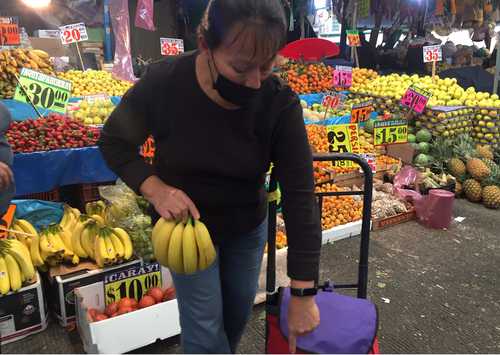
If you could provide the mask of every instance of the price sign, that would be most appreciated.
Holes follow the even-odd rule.
[[[184,52],[184,43],[182,39],[166,38],[160,38],[161,51],[161,55],[165,56],[172,55],[178,55]]]
[[[442,61],[442,46],[440,45],[436,45],[432,46],[424,46],[423,49],[423,55],[424,63],[431,62],[435,62]]]
[[[388,121],[379,121],[375,122],[374,127],[375,145],[377,146],[393,144],[398,144],[407,143],[408,139],[408,126],[406,120],[392,120]]]
[[[152,164],[155,154],[155,143],[153,137],[150,136],[146,141],[141,148],[141,153],[140,153],[145,159],[148,163]]]
[[[20,45],[20,38],[18,22],[18,17],[0,17],[0,46],[15,46]]]
[[[408,107],[412,110],[418,113],[423,113],[424,110],[431,95],[430,93],[422,89],[418,88],[414,86],[410,86],[401,100],[401,105]]]
[[[346,66],[336,66],[333,77],[333,83],[334,87],[351,87],[352,85],[352,67]]]
[[[361,42],[358,30],[348,30],[346,32],[347,34],[347,38],[348,46],[353,47],[359,47],[361,46]]]
[[[323,98],[322,102],[322,106],[323,106],[328,109],[335,108],[340,104],[340,100],[339,96],[335,95],[325,95]]]
[[[346,124],[342,125],[331,125],[327,126],[327,136],[329,144],[329,151],[332,153],[360,153],[360,147],[359,140],[358,125],[356,124]],[[345,167],[352,167],[354,163],[351,161],[336,161],[334,166]]]
[[[157,287],[161,287],[162,283],[161,267],[159,263],[153,263],[149,264],[144,264],[141,266],[135,266],[128,269],[117,272],[110,272],[104,275],[104,286],[105,304],[108,305],[121,299],[127,297],[139,300],[150,288]]]
[[[368,121],[372,112],[374,111],[373,106],[373,102],[371,101],[367,101],[362,103],[353,105],[351,113],[351,123],[356,123]]]
[[[377,166],[376,163],[376,156],[373,154],[361,154],[361,157],[366,160],[371,169],[373,173],[376,173]],[[360,172],[363,173],[363,171],[360,167]]]
[[[21,86],[25,89],[30,97],[33,104],[37,107],[54,111],[60,113],[65,113],[67,104],[71,94],[72,83],[71,82],[47,75],[27,68],[23,68],[20,74],[19,80],[21,85],[18,84],[16,88],[14,99],[21,102],[28,103],[30,102]]]
[[[109,95],[102,93],[101,94],[89,95],[87,95],[83,96],[83,100],[90,102],[88,103],[93,103],[97,101],[101,101],[108,100],[110,99]]]
[[[83,23],[78,23],[76,24],[72,24],[60,27],[60,33],[62,44],[66,45],[69,44],[88,40],[88,36],[85,24]]]

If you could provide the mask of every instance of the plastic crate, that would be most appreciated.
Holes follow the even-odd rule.
[[[25,199],[42,200],[46,201],[57,202],[61,201],[61,198],[59,189],[55,189],[47,192],[34,193],[26,195],[20,196],[16,196],[16,199]]]
[[[78,192],[80,201],[84,204],[88,202],[91,202],[96,201],[100,199],[100,196],[98,188],[99,186],[110,185],[114,184],[114,182],[108,182],[106,183],[86,184],[82,184],[78,186]]]

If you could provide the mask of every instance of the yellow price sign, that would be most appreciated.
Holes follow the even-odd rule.
[[[375,144],[377,146],[395,144],[400,144],[407,143],[408,139],[408,126],[407,121],[403,120],[392,120],[390,121],[381,121],[375,122],[374,128]]]
[[[360,150],[358,124],[343,124],[341,125],[331,125],[327,126],[327,134],[329,145],[329,151],[332,153],[352,153],[359,154]],[[354,167],[354,162],[350,161],[336,161],[334,166],[343,167]]]
[[[104,275],[104,286],[105,304],[107,305],[126,297],[138,300],[151,288],[156,287],[161,287],[162,283],[161,267],[159,263],[152,263],[150,264],[144,264],[141,266],[135,266],[125,270],[117,272],[111,272]]]

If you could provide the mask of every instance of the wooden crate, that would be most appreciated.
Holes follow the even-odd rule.
[[[416,219],[416,214],[415,209],[412,209],[411,211],[399,214],[395,216],[390,217],[381,219],[376,219],[372,220],[372,226],[373,230],[379,230],[387,228],[395,225],[400,224]]]

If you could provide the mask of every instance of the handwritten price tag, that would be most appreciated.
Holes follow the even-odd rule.
[[[347,35],[348,46],[353,47],[359,47],[361,46],[361,42],[358,30],[348,30],[346,31]]]
[[[351,113],[351,123],[356,123],[365,122],[369,120],[371,114],[374,110],[372,101],[369,101],[354,105],[353,105]]]
[[[418,113],[423,113],[428,101],[431,96],[431,94],[422,89],[418,88],[414,86],[410,86],[406,92],[404,96],[401,101],[401,105],[405,106]]]
[[[20,44],[20,38],[18,22],[18,17],[0,17],[0,46],[15,46]]]
[[[358,125],[356,124],[347,124],[343,125],[331,125],[327,126],[327,134],[329,145],[329,151],[332,153],[360,153],[360,147],[359,140]],[[334,166],[345,167],[352,167],[354,163],[351,161],[336,161]]]
[[[71,82],[47,75],[27,68],[23,68],[20,74],[19,80],[20,82],[16,88],[14,99],[21,102],[30,103],[23,89],[24,88],[30,96],[32,102],[37,107],[54,111],[60,113],[65,113],[67,104],[71,94],[72,83]]]
[[[442,61],[442,46],[440,45],[436,45],[432,46],[427,46],[423,47],[423,55],[424,63],[429,62],[435,62]]]
[[[117,272],[111,272],[104,275],[104,286],[105,304],[108,305],[121,299],[127,297],[139,300],[150,288],[157,287],[161,287],[162,283],[161,266],[157,263],[150,263]]]
[[[328,109],[335,108],[340,104],[340,100],[339,96],[335,95],[325,95],[323,98],[322,102],[322,106],[323,106]]]
[[[392,120],[390,121],[379,121],[375,122],[374,127],[375,145],[377,146],[393,144],[400,144],[408,142],[408,128],[407,121],[403,120]]]
[[[166,38],[160,38],[161,51],[161,55],[165,56],[174,55],[178,55],[184,52],[184,43],[182,39]]]
[[[352,67],[344,66],[336,66],[333,77],[333,83],[334,87],[351,87],[352,85]]]
[[[85,24],[83,23],[78,23],[76,24],[72,24],[60,27],[60,32],[61,40],[62,44],[66,45],[68,44],[75,43],[88,40],[88,36]]]

